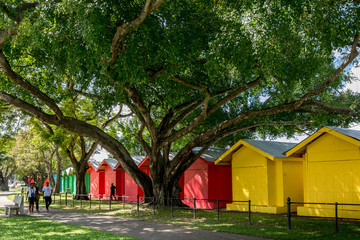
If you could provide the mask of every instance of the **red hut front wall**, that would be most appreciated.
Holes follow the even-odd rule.
[[[217,207],[217,203],[216,199],[223,200],[232,200],[231,170],[231,166],[215,166],[213,162],[208,162],[201,158],[199,158],[185,171],[184,176],[184,198],[183,203],[191,207],[194,207],[194,202],[193,198],[200,199],[214,199],[212,200],[196,200],[196,208],[212,209]],[[220,207],[225,207],[228,202],[220,201],[219,203]]]
[[[105,192],[105,198],[109,199],[111,194],[111,190],[110,188],[112,183],[114,184],[116,188],[115,195],[118,196],[122,196],[124,193],[124,171],[121,169],[114,169],[108,164],[107,164],[104,169],[105,173],[105,184],[104,188]]]
[[[91,165],[90,168],[90,191],[91,195],[99,195],[99,191],[100,187],[99,188],[100,183],[99,172],[97,172]]]
[[[129,174],[125,173],[124,174],[124,188],[125,201],[137,201],[137,194],[139,194],[140,196],[138,189],[139,187]]]
[[[99,194],[102,195],[106,194],[105,193],[105,171],[103,170],[101,170],[97,173],[99,173]],[[100,196],[102,197],[104,196]]]

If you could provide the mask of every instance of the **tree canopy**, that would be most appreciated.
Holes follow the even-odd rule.
[[[81,1],[76,0],[24,2],[17,0],[5,0],[0,5],[0,60],[1,74],[0,99],[19,108],[46,123],[58,126],[94,140],[111,153],[143,189],[146,196],[155,195],[159,201],[178,194],[177,180],[185,169],[191,165],[202,152],[193,156],[188,154],[194,146],[205,149],[214,144],[226,145],[232,136],[251,137],[255,132],[272,135],[291,134],[306,127],[316,127],[322,125],[345,125],[358,119],[354,106],[347,101],[341,101],[341,96],[337,92],[348,80],[347,71],[358,58],[360,7],[358,1],[244,1],[221,0],[209,1],[188,0],[178,1],[148,0],[116,1],[93,0]],[[150,157],[151,178],[138,170],[129,153],[129,149],[140,149]],[[125,105],[133,114],[133,119],[119,122],[115,118],[115,111]],[[76,98],[89,103],[76,114],[68,109]],[[169,152],[177,150],[174,160],[169,161]],[[121,124],[122,134],[116,127]],[[111,123],[110,127],[105,129],[106,123]],[[134,147],[134,139],[139,143]]]

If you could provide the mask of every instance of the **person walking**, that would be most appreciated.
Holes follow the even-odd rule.
[[[46,186],[42,188],[43,196],[43,197],[45,200],[46,209],[49,213],[49,207],[52,201],[51,196],[53,192],[52,188],[51,187],[50,185],[49,187],[49,182],[46,182]]]
[[[111,201],[113,196],[115,201],[116,200],[115,193],[116,185],[115,187],[113,183],[111,183],[111,188],[110,186],[111,193],[110,197]]]
[[[35,200],[34,198],[36,210],[39,214],[39,201],[40,197],[39,188],[37,185],[37,182],[34,183],[35,191]]]
[[[30,185],[30,187],[28,187],[27,192],[27,196],[29,203],[29,214],[32,214],[33,213],[35,197],[35,193],[36,189],[34,185],[34,182],[31,182]]]

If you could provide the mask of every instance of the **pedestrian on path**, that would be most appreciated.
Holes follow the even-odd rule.
[[[114,200],[116,200],[115,193],[116,185],[115,187],[113,183],[111,183],[111,188],[110,186],[111,193],[110,197],[111,201],[114,196]]]
[[[34,186],[36,190],[35,191],[35,203],[36,211],[39,212],[39,201],[40,197],[39,188],[37,185],[37,181],[36,183],[35,181]]]
[[[49,211],[49,207],[52,201],[51,196],[53,192],[52,188],[51,187],[50,185],[49,187],[49,182],[46,182],[46,186],[42,189],[43,194],[43,198],[45,199],[46,210]]]
[[[34,207],[35,195],[36,189],[34,185],[34,182],[32,182],[31,181],[30,186],[27,190],[27,196],[29,203],[29,214],[32,214],[33,212]]]

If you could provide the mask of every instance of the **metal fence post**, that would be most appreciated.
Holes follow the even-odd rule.
[[[173,217],[173,199],[171,196],[170,200],[171,206],[171,217]]]
[[[75,195],[73,194],[72,205],[74,208],[74,205]]]
[[[59,203],[61,207],[61,194],[60,192],[60,196]]]
[[[111,203],[112,197],[110,195],[109,206],[109,210],[111,210]]]
[[[217,199],[217,221],[219,221],[219,216],[220,212],[219,205],[219,199]]]
[[[154,216],[156,211],[155,200],[155,196],[153,196],[153,214]]]
[[[69,193],[65,192],[65,204],[67,207],[67,194]]]
[[[99,211],[101,209],[101,205],[100,207],[101,201],[100,202],[101,198],[100,200],[101,195],[99,193]]]
[[[335,232],[338,233],[338,202],[335,202]]]
[[[194,198],[194,219],[196,219],[196,198]]]
[[[288,223],[288,227],[286,228],[291,229],[291,200],[289,196],[287,199],[287,211]]]
[[[91,194],[89,194],[89,205],[90,203],[89,207],[91,210]]]
[[[125,208],[125,197],[126,196],[122,195],[123,207],[124,210]]]
[[[139,194],[137,194],[137,213],[139,213]]]
[[[80,197],[81,207],[82,209],[82,194]]]
[[[251,200],[248,200],[248,222],[250,226],[251,224]]]

